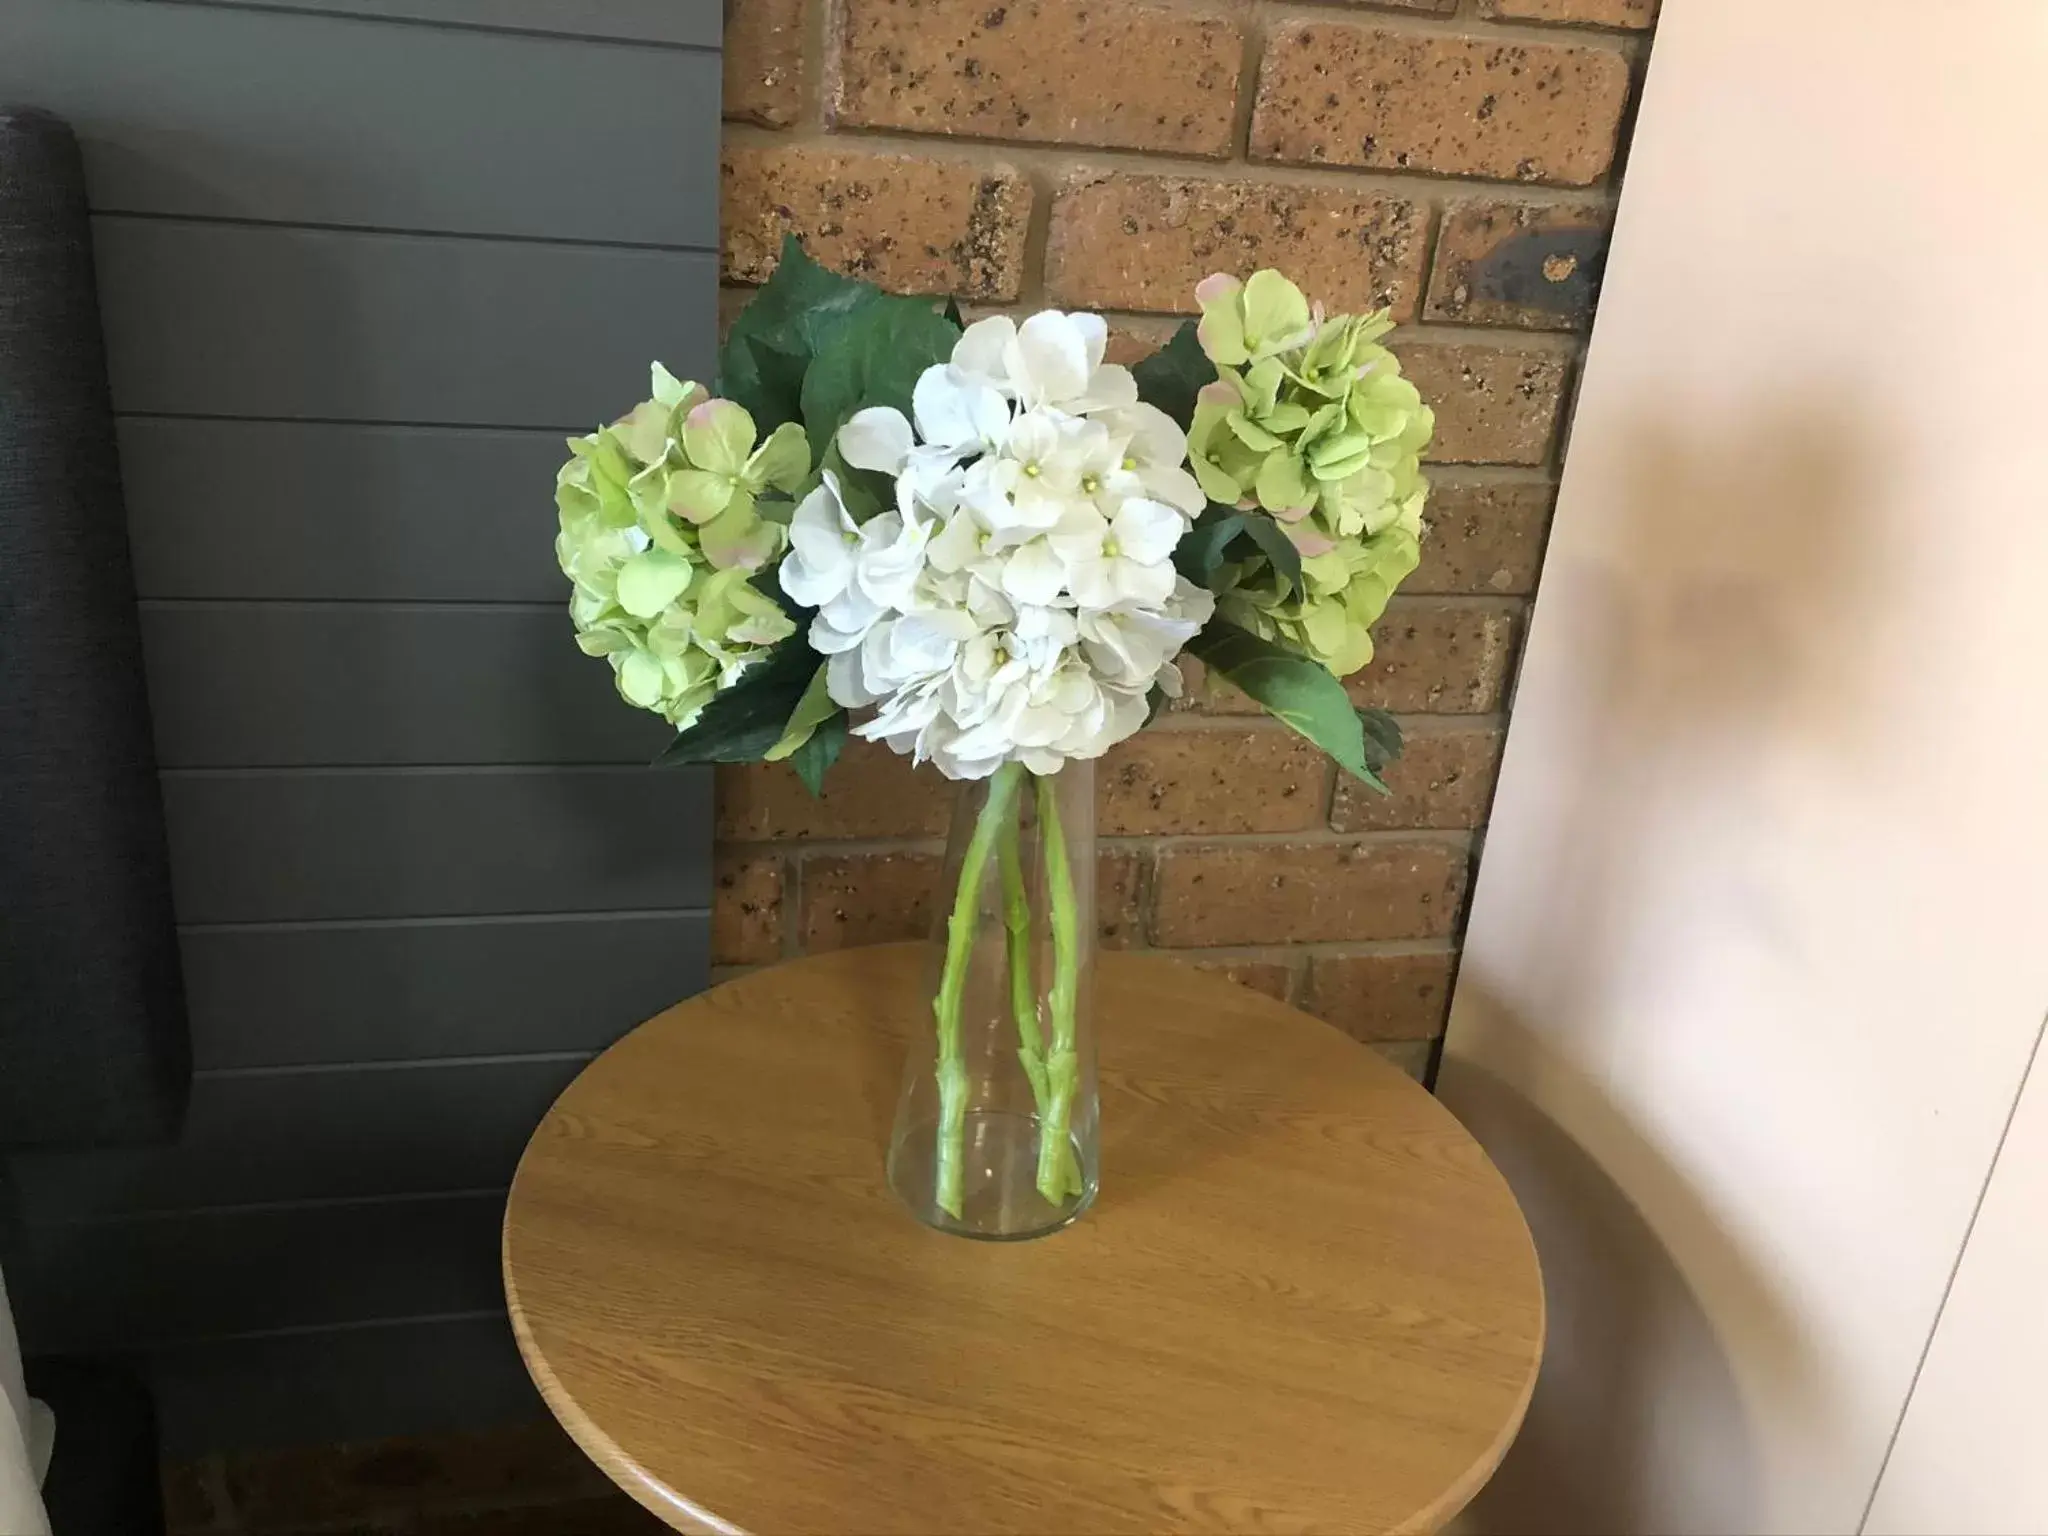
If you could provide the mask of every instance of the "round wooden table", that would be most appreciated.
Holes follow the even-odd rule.
[[[539,1127],[519,1166],[504,1223],[503,1269],[514,1326],[529,1369],[556,1416],[615,1481],[678,1529],[763,1532],[1431,1531],[1455,1514],[1490,1475],[1518,1427],[1535,1380],[1545,1321],[1531,1238],[1505,1183],[1474,1141],[1435,1100],[1372,1052],[1288,1006],[1160,957],[1101,953],[1095,978],[1105,1132],[1101,1198],[1074,1227],[1036,1242],[991,1245],[933,1233],[900,1209],[882,1175],[906,1029],[930,1015],[921,945],[843,951],[748,975],[667,1011],[611,1047],[567,1089]]]

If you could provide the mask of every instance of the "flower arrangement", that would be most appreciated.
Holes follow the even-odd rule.
[[[579,645],[611,663],[620,695],[678,728],[664,763],[787,760],[815,794],[851,733],[978,786],[983,797],[962,855],[935,998],[935,1206],[960,1217],[966,1079],[960,1053],[962,999],[991,861],[1000,869],[1018,1057],[1037,1119],[1036,1190],[1054,1208],[1087,1197],[1068,1129],[1083,1071],[1076,1043],[1082,944],[1073,865],[1053,780],[1143,728],[1183,686],[1177,657],[1190,653],[1373,787],[1401,740],[1390,717],[1351,705],[1340,680],[1372,659],[1370,627],[1418,558],[1431,413],[1387,346],[1388,316],[1326,315],[1277,271],[1208,278],[1195,292],[1203,315],[1134,369],[1108,363],[1102,318],[1058,311],[976,320],[824,271],[791,239],[774,276],[731,327],[714,394],[654,366],[652,396],[614,424],[573,442],[557,483],[560,558]],[[1048,912],[1050,982],[1041,999],[1031,983],[1032,926],[1017,865],[1017,825],[1034,802]]]

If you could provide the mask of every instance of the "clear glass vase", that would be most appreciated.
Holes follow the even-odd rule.
[[[1094,780],[1092,763],[1070,762],[1054,775],[1036,776],[1014,763],[959,789],[937,907],[927,1011],[915,1024],[887,1162],[890,1185],[918,1218],[941,1231],[992,1240],[1022,1239],[1054,1232],[1077,1218],[1095,1198],[1099,1175],[1099,1114],[1091,994],[1095,925]]]

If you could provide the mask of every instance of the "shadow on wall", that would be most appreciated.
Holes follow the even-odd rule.
[[[1594,468],[1538,594],[1536,707],[1515,717],[1505,764],[1516,819],[1496,901],[1513,903],[1490,922],[1481,883],[1480,942],[1467,951],[1437,1090],[1490,1150],[1524,1206],[1543,1260],[1550,1320],[1545,1362],[1523,1434],[1457,1529],[1474,1533],[1738,1532],[1763,1529],[1765,1478],[1746,1400],[1766,1391],[1782,1413],[1819,1412],[1820,1365],[1771,1279],[1669,1151],[1613,1101],[1603,1085],[1612,1066],[1637,1078],[1656,1039],[1607,1028],[1647,988],[1685,987],[1719,963],[1798,965],[1795,928],[1758,856],[1779,803],[1773,777],[1808,759],[1899,749],[1870,739],[1877,713],[1856,629],[1877,575],[1859,523],[1876,454],[1853,409],[1802,404],[1759,413],[1730,435],[1674,434],[1667,411],[1623,438],[1626,465]],[[1674,930],[1673,916],[1703,902],[1744,925],[1742,956],[1719,955]],[[1740,1318],[1743,1376],[1739,1378],[1715,1321]],[[1727,1134],[1742,1135],[1740,1105],[1731,1105]]]

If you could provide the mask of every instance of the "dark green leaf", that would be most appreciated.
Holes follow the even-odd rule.
[[[949,359],[960,332],[926,302],[913,299],[884,297],[854,313],[819,348],[804,379],[801,394],[802,417],[810,439],[814,460],[822,460],[841,425],[857,410],[889,405],[909,415],[914,384],[926,368]]]
[[[1172,557],[1178,572],[1196,585],[1209,587],[1228,546],[1243,529],[1246,519],[1244,514],[1212,502],[1197,518],[1192,526],[1175,547]]]
[[[1217,380],[1217,371],[1201,349],[1196,333],[1196,322],[1186,321],[1167,345],[1132,368],[1141,400],[1163,411],[1185,430],[1190,425],[1197,394],[1202,387]]]
[[[822,722],[808,739],[789,758],[790,764],[814,798],[821,795],[825,775],[836,761],[847,737],[847,715],[842,709]]]
[[[1272,714],[1329,754],[1344,769],[1384,793],[1386,788],[1368,762],[1362,722],[1339,681],[1318,663],[1291,653],[1221,619],[1213,619],[1190,643],[1187,650],[1266,708]]]
[[[763,434],[786,421],[799,420],[801,383],[815,354],[850,317],[884,297],[874,285],[836,274],[812,261],[794,236],[786,237],[776,271],[735,320],[721,354],[717,391],[747,408]]]
[[[656,760],[657,767],[710,762],[756,762],[781,736],[786,723],[817,669],[818,659],[801,632],[781,642],[767,659],[746,672],[735,686],[715,696],[688,730],[682,731]]]
[[[1255,515],[1245,518],[1245,531],[1257,544],[1281,576],[1290,594],[1300,593],[1302,585],[1300,553],[1276,521],[1267,516]]]
[[[1400,726],[1393,716],[1381,709],[1367,708],[1358,711],[1365,740],[1365,754],[1368,765],[1376,774],[1400,756],[1403,749],[1403,734]]]
[[[945,318],[958,329],[964,330],[965,322],[956,297],[948,296],[942,311]]]

